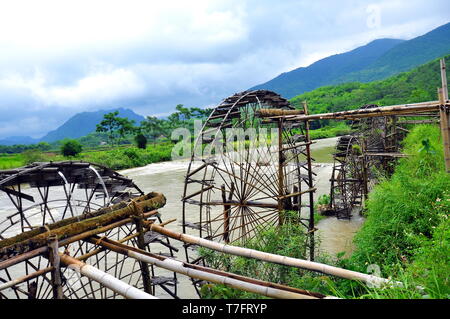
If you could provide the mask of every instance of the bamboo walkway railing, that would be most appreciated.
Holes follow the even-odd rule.
[[[206,239],[169,230],[156,224],[150,224],[150,229],[174,239],[182,241],[186,243],[193,244],[211,249],[220,252],[238,256],[246,257],[279,264],[289,266],[310,270],[343,278],[347,279],[360,281],[366,283],[377,285],[400,285],[402,283],[375,276],[336,267],[316,262],[289,257],[260,251],[247,248],[233,246],[212,241]]]
[[[61,262],[65,264],[71,269],[82,275],[83,275],[99,283],[124,297],[128,299],[160,299],[149,294],[118,279],[113,276],[98,269],[90,265],[84,263],[74,258],[64,254],[60,253]]]
[[[194,278],[218,284],[223,284],[230,287],[265,296],[272,298],[289,299],[311,299],[336,298],[332,296],[325,296],[321,294],[255,279],[201,266],[185,263],[175,259],[153,254],[143,250],[133,247],[105,238],[91,238],[90,241],[111,250],[142,262],[149,263],[162,268]]]

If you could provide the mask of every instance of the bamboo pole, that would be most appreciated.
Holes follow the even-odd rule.
[[[175,259],[157,255],[107,239],[102,238],[96,239],[92,238],[91,241],[134,259],[155,265],[156,266],[194,278],[228,286],[249,292],[254,293],[273,298],[288,299],[316,299],[326,297],[320,294],[272,283],[221,271],[182,262]]]
[[[440,122],[442,138],[444,150],[444,155],[445,165],[447,173],[450,173],[450,113],[449,115],[450,110],[449,106],[443,103],[448,100],[448,93],[446,71],[445,60],[441,58],[440,62],[441,66],[441,76],[442,88],[438,89],[438,93],[440,105],[439,113],[440,115]]]
[[[128,299],[160,299],[140,290],[118,279],[113,276],[102,271],[90,265],[84,263],[74,258],[64,254],[60,253],[61,261],[65,264],[71,269],[82,275],[83,275],[97,282]]]
[[[238,256],[246,257],[279,264],[304,269],[310,270],[343,278],[347,279],[360,281],[372,284],[401,284],[387,279],[340,268],[316,262],[289,257],[260,251],[247,248],[232,246],[208,240],[198,237],[180,233],[166,229],[156,224],[150,225],[150,229],[165,235],[171,238],[182,241],[186,243],[192,244],[208,248],[220,252]]]

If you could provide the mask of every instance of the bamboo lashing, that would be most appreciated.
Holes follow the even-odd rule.
[[[186,243],[193,244],[228,254],[256,259],[268,262],[310,270],[339,277],[347,279],[359,281],[372,284],[380,284],[384,285],[389,284],[401,284],[384,278],[357,272],[336,267],[316,262],[289,257],[260,251],[252,249],[228,245],[212,241],[206,239],[169,230],[156,224],[151,224],[150,229],[165,235],[171,238],[182,241]]]
[[[74,258],[64,254],[60,253],[60,257],[61,261],[65,264],[71,269],[84,276],[99,283],[124,297],[130,299],[160,299],[140,290],[120,280],[109,274],[104,272],[99,269],[92,266],[84,263]]]

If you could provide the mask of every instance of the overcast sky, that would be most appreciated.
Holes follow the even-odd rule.
[[[217,103],[227,96],[267,81],[281,73],[302,66],[306,66],[321,58],[350,50],[381,37],[409,39],[425,33],[450,21],[450,4],[449,0],[365,1],[356,0],[324,1],[265,0],[117,1],[62,1],[40,1],[0,0],[0,138],[16,135],[39,137],[60,125],[75,113],[119,107],[130,108],[142,115],[168,115],[175,109],[176,104],[200,107]]]

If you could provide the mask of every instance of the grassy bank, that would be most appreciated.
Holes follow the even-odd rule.
[[[448,277],[450,270],[450,231],[448,218],[450,211],[450,179],[444,168],[443,147],[438,127],[422,125],[414,128],[404,141],[404,152],[413,156],[400,160],[392,177],[376,186],[369,196],[366,222],[355,238],[356,249],[351,258],[346,261],[348,267],[361,271],[366,271],[369,264],[374,264],[380,267],[381,275],[402,279],[408,288],[382,289],[372,289],[367,291],[355,290],[363,296],[382,298],[450,298],[450,288]],[[421,286],[425,288],[423,292],[417,291],[416,286]],[[343,294],[350,294],[345,289]]]
[[[171,153],[174,144],[170,142],[149,144],[146,149],[140,149],[134,146],[123,147],[123,146],[106,150],[102,149],[85,151],[74,157],[65,157],[57,153],[43,152],[35,150],[31,150],[18,154],[9,155],[5,154],[0,156],[0,169],[8,169],[23,166],[33,162],[42,161],[82,160],[92,162],[109,167],[113,169],[123,169],[143,166],[152,163],[171,160]]]

